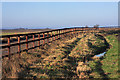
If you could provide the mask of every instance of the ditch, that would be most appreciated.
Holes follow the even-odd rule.
[[[111,74],[109,72],[107,73],[103,67],[105,66],[105,62],[103,65],[102,61],[103,61],[107,58],[103,57],[106,56],[111,48],[111,46],[109,46],[114,44],[108,44],[111,43],[107,40],[105,40],[109,38],[104,38],[101,34],[95,33],[88,33],[90,34],[86,34],[78,35],[78,36],[71,39],[61,40],[59,40],[53,43],[50,44],[52,45],[46,45],[45,47],[41,48],[29,53],[22,53],[21,55],[21,59],[17,59],[18,58],[15,55],[11,61],[11,62],[15,62],[11,65],[10,64],[7,60],[3,62],[7,62],[6,63],[2,65],[5,66],[3,69],[3,74],[5,74],[4,78],[5,77],[17,77],[36,78],[51,78],[49,79],[56,78],[96,78],[112,78],[107,74]],[[13,71],[9,71],[9,74],[4,70],[11,70]],[[11,67],[6,67],[6,65],[9,64],[10,66]],[[17,61],[16,63],[17,60],[19,63],[18,65]],[[18,69],[14,69],[17,67]],[[10,74],[11,72],[12,74],[11,76]],[[16,59],[15,60],[14,58],[16,57]],[[15,64],[17,63],[17,66]]]

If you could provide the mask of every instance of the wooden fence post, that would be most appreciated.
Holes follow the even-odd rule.
[[[68,34],[69,30],[68,28],[67,31],[67,36],[69,36],[69,32]]]
[[[33,42],[35,39],[35,35],[33,33]],[[34,41],[33,43],[33,49],[35,46]]]
[[[84,31],[82,26],[82,34],[84,34],[83,31]]]
[[[79,27],[78,30],[78,34],[77,37],[79,34]]]
[[[54,35],[54,40],[56,39],[56,38]],[[55,31],[54,30],[54,34],[55,35]]]
[[[43,39],[43,46],[45,43],[45,39]],[[45,34],[43,32],[43,38],[45,38]]]
[[[65,31],[65,37],[67,37],[67,28]]]
[[[40,34],[38,34],[38,40],[39,38],[38,45],[40,49]]]
[[[76,37],[78,32],[77,29],[79,28],[76,28]]]
[[[71,34],[71,40],[72,38],[72,33],[73,33],[71,28],[71,32],[70,36]]]
[[[18,44],[19,42],[18,48],[19,58],[20,56],[20,36],[18,36]]]
[[[26,35],[26,52],[28,52],[28,35]]]
[[[80,28],[78,28],[78,37],[80,33]]]
[[[75,31],[75,27],[74,29],[74,34],[76,38]]]
[[[10,37],[8,37],[8,47],[9,45],[8,50],[8,56],[10,60]]]
[[[62,34],[63,32],[62,37],[63,39],[64,37],[64,30],[62,30]]]
[[[69,40],[71,36],[70,35],[70,29],[67,31],[69,32],[68,34],[69,36]]]
[[[53,37],[52,36],[51,38],[51,43],[53,41]],[[52,33],[51,31],[51,37],[52,35]]]
[[[63,37],[63,30],[61,30],[61,34],[62,32],[61,37],[62,39]]]
[[[64,36],[63,35],[64,31],[62,29],[62,39]]]
[[[66,37],[66,28],[64,31],[64,37]]]
[[[61,31],[61,39],[62,37],[62,29]]]
[[[47,32],[47,37],[49,37],[49,32]],[[49,43],[49,38],[47,38],[47,43]]]
[[[60,38],[60,29],[58,35],[59,33],[59,40]]]
[[[65,30],[63,30],[63,39],[65,36]]]
[[[66,31],[66,36],[68,36],[68,32],[67,34],[68,30],[67,28]]]
[[[57,41],[58,39],[58,30],[57,32]]]

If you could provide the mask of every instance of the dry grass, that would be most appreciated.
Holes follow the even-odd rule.
[[[58,40],[54,42],[44,46],[39,49],[32,50],[27,53],[21,53],[21,59],[20,57],[19,59],[17,54],[12,56],[10,61],[7,60],[9,59],[4,58],[3,61],[3,67],[4,65],[3,72],[4,76],[2,77],[29,77],[46,78],[62,78],[66,77],[73,78],[89,78],[89,74],[88,73],[80,72],[82,71],[86,71],[84,72],[91,71],[91,70],[88,64],[83,63],[83,64],[80,63],[85,61],[82,61],[84,57],[89,57],[90,55],[94,55],[93,50],[89,50],[90,48],[90,46],[88,44],[89,38],[91,41],[92,45],[94,45],[96,43],[93,41],[97,40],[97,39],[94,34],[91,34],[87,33],[89,34],[80,35],[71,39],[68,38],[70,37],[67,37],[63,40]],[[99,41],[102,42],[102,41],[103,40]],[[8,65],[9,67],[6,66]],[[77,68],[77,72],[76,70]]]

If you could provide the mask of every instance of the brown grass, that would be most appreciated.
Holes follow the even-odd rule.
[[[80,62],[81,62],[80,57],[83,58],[82,55],[84,55],[84,57],[89,54],[90,56],[92,53],[93,52],[89,51],[89,47],[86,43],[86,39],[90,39],[94,37],[90,37],[95,35],[91,34],[88,34],[90,33],[82,35],[84,34],[78,36],[71,39],[68,38],[70,37],[65,37],[65,38],[63,41],[62,39],[41,47],[40,49],[38,48],[34,50],[30,50],[27,54],[26,52],[22,53],[21,54],[21,58],[19,58],[18,54],[12,56],[10,62],[7,58],[3,58],[3,78],[7,77],[11,78],[16,77],[29,77],[46,78],[62,78],[66,77],[73,78],[89,78],[88,73],[84,73],[80,72],[79,74],[79,71],[90,71],[90,67],[86,64],[83,63],[82,66]],[[86,50],[88,51],[89,52],[86,52]],[[87,36],[85,37],[84,35],[85,35]]]

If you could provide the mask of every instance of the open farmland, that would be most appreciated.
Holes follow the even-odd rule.
[[[4,29],[2,30],[2,34],[0,34],[1,35],[5,35],[18,34],[28,33],[39,32],[51,30],[52,29],[23,29],[25,28],[21,29],[22,28],[18,29]]]
[[[2,72],[2,77],[5,78],[18,78],[22,77],[31,78],[41,78],[45,79],[52,78],[118,78],[120,77],[118,73],[118,33],[120,32],[119,30],[115,31],[113,28],[113,30],[105,32],[104,30],[102,33],[92,32],[86,33],[88,32],[82,33],[80,33],[76,36],[71,36],[73,37],[67,36],[65,36],[64,39],[60,39],[56,40],[55,41],[40,47],[41,48],[36,48],[27,52],[22,52],[20,57],[20,59],[18,54],[15,54],[11,56],[10,60],[6,57],[3,58],[3,62],[2,67],[3,65]],[[100,58],[94,56],[101,53],[105,52],[107,53],[102,57]]]

